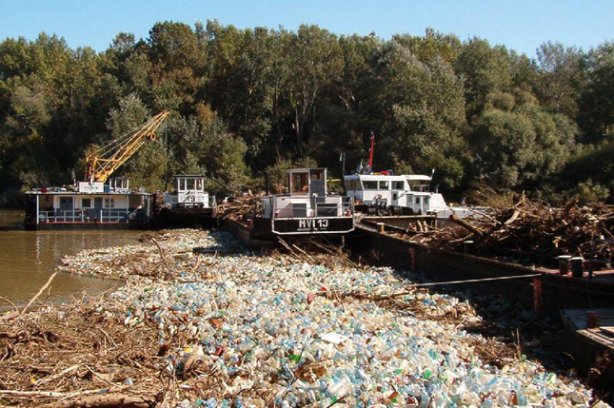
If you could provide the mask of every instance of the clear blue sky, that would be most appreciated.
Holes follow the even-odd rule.
[[[64,37],[71,47],[90,46],[99,51],[105,50],[119,31],[133,33],[138,38],[147,38],[149,30],[155,22],[168,20],[184,22],[192,26],[197,21],[205,22],[209,19],[217,19],[220,23],[245,28],[261,26],[294,30],[302,23],[316,24],[338,34],[368,34],[372,32],[385,39],[396,33],[423,34],[427,26],[441,32],[456,34],[462,41],[475,36],[487,39],[492,44],[501,44],[534,58],[537,46],[547,41],[558,41],[567,46],[577,46],[586,50],[605,41],[614,39],[614,0],[375,0],[147,0],[0,0],[0,39],[22,36],[33,40],[42,31]]]

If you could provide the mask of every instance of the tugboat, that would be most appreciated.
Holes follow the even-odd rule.
[[[434,169],[431,176],[423,175],[394,175],[391,169],[379,172],[372,172],[375,141],[375,134],[371,133],[368,165],[364,168],[360,165],[355,174],[344,175],[344,183],[346,195],[355,201],[357,210],[371,214],[376,213],[380,215],[414,215],[414,214],[435,216],[439,219],[446,219],[453,215],[459,218],[463,218],[475,214],[469,207],[450,207],[438,191],[432,192],[431,186]]]
[[[217,205],[215,196],[210,195],[204,190],[205,179],[204,175],[198,174],[183,174],[174,176],[176,189],[172,192],[164,193],[162,206],[157,221],[161,226],[180,226],[187,227],[197,225],[204,225],[209,223],[217,216]]]
[[[355,200],[357,209],[368,213],[376,212],[383,214],[390,213],[407,215],[416,214],[435,215],[440,219],[446,219],[453,214],[460,218],[466,217],[475,213],[470,208],[464,207],[452,207],[447,204],[441,193],[430,191],[432,176],[422,175],[393,175],[388,172],[360,174],[348,175],[344,176],[347,196]]]
[[[326,168],[295,168],[287,171],[287,194],[263,196],[262,203],[263,208],[262,216],[254,219],[254,235],[260,235],[267,234],[284,235],[346,234],[354,230],[354,203],[351,198],[332,193],[327,193]]]
[[[278,195],[267,195],[262,198],[262,214],[248,221],[251,228],[251,237],[260,238],[278,236],[300,236],[330,234],[346,234],[354,230],[354,207],[352,198],[327,192],[327,170],[323,168],[295,168],[287,171],[287,193]]]

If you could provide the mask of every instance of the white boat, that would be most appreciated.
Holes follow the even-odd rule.
[[[210,211],[216,207],[216,203],[215,196],[211,196],[204,188],[204,184],[205,180],[203,175],[189,175],[174,175],[175,180],[176,190],[172,192],[168,192],[164,194],[164,207],[171,210],[186,209],[199,209],[205,212]]]
[[[252,235],[298,235],[343,234],[354,231],[354,212],[352,199],[336,194],[328,193],[327,188],[326,168],[296,168],[287,171],[287,194],[263,196],[263,215],[254,219],[253,231]]]
[[[69,227],[94,227],[133,226],[145,226],[150,222],[153,214],[154,195],[143,191],[134,191],[130,189],[128,179],[119,177],[109,179],[109,184],[97,181],[89,182],[78,182],[76,188],[56,187],[45,187],[26,191],[25,226],[29,229]]]
[[[217,205],[215,196],[211,195],[204,189],[205,181],[204,175],[198,174],[181,174],[174,176],[175,182],[175,190],[171,192],[165,192],[163,196],[163,203],[157,216],[156,222],[159,227],[182,227],[201,226],[212,222],[217,214]]]
[[[461,219],[474,213],[469,207],[450,207],[439,192],[432,192],[430,188],[432,177],[425,175],[396,175],[377,173],[370,174],[354,174],[344,176],[346,196],[352,198],[356,204],[357,208],[365,210],[415,214],[434,214],[439,218],[448,218],[452,213]]]

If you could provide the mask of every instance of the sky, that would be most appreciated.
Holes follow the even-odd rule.
[[[263,27],[295,30],[302,24],[314,24],[340,35],[375,33],[379,38],[388,39],[395,34],[423,35],[427,26],[443,33],[456,34],[462,41],[476,36],[535,58],[539,45],[551,41],[581,48],[586,51],[608,40],[614,40],[614,0],[322,0],[69,0],[0,0],[0,39],[23,37],[32,41],[42,32],[63,37],[71,48],[89,46],[98,51],[106,50],[118,32],[134,33],[137,38],[146,39],[153,24],[160,21],[176,21],[190,24],[216,19],[222,24],[245,28]]]

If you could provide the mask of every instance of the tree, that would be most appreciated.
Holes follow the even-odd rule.
[[[476,159],[474,163],[476,177],[485,180],[491,187],[503,189],[535,188],[539,180],[543,181],[563,168],[572,153],[575,141],[576,127],[563,115],[547,113],[537,107],[523,105],[509,112],[496,109],[487,110],[481,116],[470,140]]]
[[[539,47],[537,51],[537,56],[539,71],[539,80],[538,91],[541,104],[547,109],[556,113],[562,113],[572,118],[576,117],[577,111],[577,107],[578,91],[581,87],[584,77],[583,65],[584,59],[583,53],[579,49],[572,47],[565,48],[562,44],[558,43],[547,42]]]
[[[590,51],[587,58],[587,84],[581,92],[581,105],[579,119],[579,123],[584,132],[583,141],[590,143],[599,142],[614,134],[614,42],[607,42]]]
[[[342,72],[343,64],[342,54],[335,35],[316,26],[301,25],[285,52],[289,59],[292,75],[286,78],[286,83],[283,91],[293,111],[293,117],[292,128],[294,132],[297,155],[302,156],[307,121],[316,115],[317,102],[323,89],[331,83],[337,82]]]
[[[491,47],[487,41],[477,38],[473,38],[464,44],[455,64],[455,72],[464,80],[466,107],[467,114],[469,119],[476,118],[484,108],[487,95],[499,91],[507,92],[511,91],[512,78],[510,70],[510,59],[507,49],[501,46]]]

